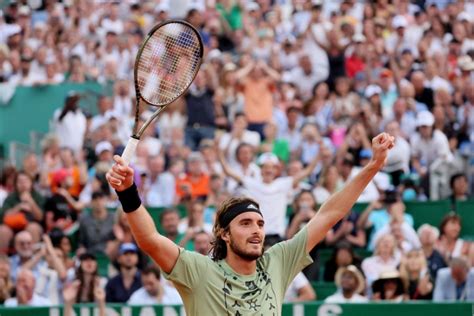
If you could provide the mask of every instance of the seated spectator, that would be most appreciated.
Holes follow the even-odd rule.
[[[5,307],[32,306],[50,306],[51,304],[48,298],[43,297],[39,295],[34,292],[36,281],[35,277],[31,271],[26,269],[21,269],[18,273],[17,279],[15,287],[16,291],[16,296],[11,298],[7,299],[4,304]]]
[[[418,234],[424,255],[427,261],[427,266],[432,280],[436,282],[437,273],[439,269],[446,267],[446,263],[442,255],[435,249],[435,245],[438,239],[439,235],[439,230],[435,227],[428,224],[424,224],[418,228]]]
[[[189,155],[187,162],[187,171],[185,177],[176,181],[176,193],[182,201],[187,200],[191,198],[201,198],[205,199],[209,192],[209,175],[204,172],[203,166],[204,160],[201,153],[197,152],[194,152]]]
[[[455,257],[450,260],[449,267],[445,268],[439,270],[437,276],[436,283],[433,295],[433,301],[437,302],[450,301],[474,301],[474,269],[470,268],[469,262],[465,258],[459,257]]]
[[[120,246],[118,261],[119,269],[119,274],[109,280],[106,286],[106,301],[110,303],[124,303],[128,301],[133,293],[141,287],[142,283],[140,277],[140,272],[137,267],[138,261],[138,249],[136,245],[131,243],[125,243]]]
[[[79,234],[79,243],[81,248],[85,248],[87,251],[95,253],[105,253],[107,241],[114,239],[113,238],[114,215],[108,211],[105,205],[106,201],[105,196],[102,192],[95,192],[92,196],[91,210],[90,214],[86,214],[80,219]]]
[[[468,193],[469,185],[468,180],[466,174],[460,173],[459,173],[452,175],[450,181],[450,185],[452,193],[450,197],[451,202],[453,206],[454,210],[456,205],[455,205],[457,201],[466,201],[469,197],[469,191]]]
[[[401,280],[400,274],[396,269],[391,271],[386,271],[381,273],[378,279],[374,281],[372,285],[372,289],[373,295],[372,300],[377,301],[384,300],[382,301],[401,302],[405,299],[405,291],[402,279]]]
[[[10,257],[11,269],[11,277],[13,281],[16,281],[18,271],[21,269],[31,270],[36,280],[38,278],[40,269],[47,264],[43,259],[41,251],[34,252],[35,245],[33,241],[32,235],[27,231],[21,231],[15,236],[14,243],[14,247],[16,254]],[[37,250],[40,250],[41,248],[37,246]]]
[[[106,255],[111,261],[115,261],[117,259],[120,245],[123,243],[135,243],[135,241],[131,231],[130,225],[126,216],[121,207],[116,210],[115,216],[115,223],[113,227],[113,234],[114,238],[108,241],[106,247]]]
[[[14,191],[8,195],[3,204],[1,216],[1,226],[2,237],[0,243],[0,249],[7,249],[9,245],[14,233],[22,230],[26,230],[30,232],[34,242],[39,242],[41,238],[42,228],[39,223],[43,220],[43,215],[44,197],[34,190],[32,180],[25,172],[18,172],[15,179],[14,187]]]
[[[433,285],[427,265],[427,263],[422,250],[415,249],[410,251],[402,258],[400,266],[400,273],[403,280],[408,297],[411,300],[432,300]]]
[[[0,305],[4,304],[5,301],[11,297],[14,286],[14,285],[10,277],[10,272],[11,268],[9,259],[6,255],[0,254]]]
[[[313,288],[303,272],[299,272],[292,281],[289,286],[286,292],[284,299],[285,302],[294,302],[292,303],[301,302],[306,302],[316,300],[316,294]]]
[[[293,205],[293,211],[290,215],[288,227],[286,234],[286,238],[289,239],[293,237],[316,213],[318,207],[315,199],[311,191],[307,190],[301,190],[296,196]],[[313,259],[313,263],[304,268],[303,272],[308,279],[312,281],[315,281],[319,279],[319,275],[320,263],[318,259],[319,255],[319,247],[317,246],[310,251],[310,255]],[[267,243],[267,238],[264,242]]]
[[[331,228],[326,235],[325,244],[331,246],[338,242],[343,241],[348,242],[351,246],[361,248],[366,246],[366,235],[364,230],[357,227],[357,222],[359,214],[353,211],[348,214]]]
[[[61,255],[63,259],[63,263],[67,271],[68,270],[74,268],[74,260],[72,257],[72,247],[71,242],[67,236],[59,229],[53,229],[49,234],[53,247],[60,249],[62,253]]]
[[[77,302],[77,298],[81,290],[82,284],[77,280],[65,287],[63,292],[64,300],[64,309],[63,316],[74,316],[73,308],[73,304]],[[91,288],[91,294],[93,294],[93,299],[88,302],[96,302],[99,310],[98,316],[106,316],[105,296],[105,292],[103,288],[98,286]]]
[[[161,284],[160,279],[161,274],[159,268],[151,266],[144,269],[141,274],[141,281],[143,286],[134,292],[131,296],[127,303],[130,305],[147,305],[166,304],[170,304],[163,301],[164,294],[164,290]]]
[[[376,234],[384,227],[389,224],[393,217],[398,217],[403,218],[404,222],[408,223],[412,228],[414,221],[412,215],[405,213],[405,205],[399,201],[399,194],[393,190],[387,190],[381,198],[381,200],[370,203],[360,216],[358,220],[357,225],[361,228],[367,229],[373,227],[371,235],[369,239],[368,247],[369,251],[374,249],[375,239]]]
[[[323,168],[320,174],[318,183],[317,183],[315,189],[314,187],[313,193],[316,199],[320,204],[325,202],[330,196],[342,188],[343,182],[340,176],[337,166],[331,164]]]
[[[461,220],[460,216],[454,213],[450,213],[444,217],[439,227],[440,235],[435,247],[443,256],[445,261],[448,262],[454,257],[468,256],[469,254],[470,243],[466,241],[459,237],[462,228],[461,224]]]
[[[374,237],[375,243],[379,237],[388,233],[393,235],[395,237],[397,244],[397,249],[402,253],[406,253],[414,249],[419,249],[421,246],[420,242],[415,230],[406,222],[398,215],[397,215],[391,219],[390,223],[378,231]],[[399,205],[404,206],[400,203],[396,205]]]
[[[361,259],[355,254],[352,246],[347,242],[341,242],[336,244],[333,252],[330,259],[325,263],[324,275],[323,278],[325,282],[334,282],[336,273],[340,268],[345,267],[352,265],[360,270],[361,264]]]
[[[85,252],[78,257],[78,265],[74,273],[71,277],[72,283],[64,287],[63,293],[65,302],[66,304],[68,300],[64,294],[64,292],[68,290],[69,286],[77,287],[74,298],[69,299],[74,303],[89,303],[94,302],[94,291],[98,288],[104,288],[104,283],[98,275],[98,265],[96,256],[92,253],[88,252]]]
[[[374,255],[363,260],[362,265],[362,269],[366,277],[368,285],[369,286],[384,272],[395,270],[398,266],[400,262],[400,255],[396,251],[396,241],[394,235],[387,234],[380,237],[377,241],[375,247]]]
[[[367,303],[368,299],[360,294],[364,291],[365,285],[365,280],[361,272],[356,266],[352,265],[347,265],[349,266],[339,268],[336,273],[335,280],[338,290],[335,294],[331,295],[325,299],[325,303]]]
[[[210,252],[212,245],[211,241],[212,243],[211,235],[207,232],[202,230],[194,234],[194,250],[199,253],[205,256],[208,256]]]

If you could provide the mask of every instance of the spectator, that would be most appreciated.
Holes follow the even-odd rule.
[[[204,222],[204,203],[198,200],[194,200],[188,204],[187,212],[187,216],[181,219],[180,223],[178,226],[178,231],[185,236],[182,239],[179,244],[182,247],[184,247],[188,241],[192,241],[196,233],[203,230],[208,233],[212,233],[212,224]]]
[[[460,238],[460,234],[462,226],[461,220],[460,216],[454,213],[448,213],[443,219],[439,227],[440,235],[435,247],[442,254],[445,261],[448,262],[455,257],[468,256],[469,254],[470,243]]]
[[[424,224],[418,228],[418,234],[425,257],[427,261],[427,266],[429,270],[432,281],[436,281],[437,273],[439,269],[446,267],[446,263],[442,255],[435,249],[435,245],[438,239],[439,235],[439,230],[435,227],[428,224]]]
[[[208,174],[204,172],[204,165],[203,167],[204,160],[202,154],[198,152],[192,152],[189,156],[187,160],[187,172],[184,178],[176,180],[176,192],[179,198],[183,201],[198,198],[205,199],[209,192],[209,181],[210,179]]]
[[[357,223],[359,214],[353,211],[352,211],[347,215],[329,230],[326,236],[325,242],[327,246],[331,246],[337,243],[342,241],[347,242],[351,244],[351,246],[360,248],[365,247],[366,243],[366,236],[365,231],[357,227]]]
[[[466,175],[462,173],[458,173],[451,176],[450,183],[452,194],[450,197],[453,207],[454,210],[455,208],[457,200],[458,201],[465,201],[469,198],[468,185],[468,180]]]
[[[377,240],[373,256],[367,258],[363,260],[362,265],[362,269],[367,280],[368,286],[371,286],[373,282],[379,278],[383,272],[389,272],[396,269],[400,262],[400,255],[396,249],[396,242],[395,237],[389,234],[387,234],[382,236]],[[403,291],[403,285],[402,288]]]
[[[108,241],[114,238],[113,233],[114,219],[114,215],[107,210],[105,203],[106,201],[104,193],[99,191],[92,194],[91,210],[90,214],[86,214],[80,219],[79,228],[79,245],[88,251],[96,254],[99,253],[105,253],[106,245]]]
[[[124,303],[128,301],[133,293],[139,289],[142,285],[140,277],[140,272],[137,267],[138,261],[138,248],[133,243],[125,243],[120,246],[118,261],[119,267],[119,274],[109,280],[105,288],[106,294],[106,302],[117,303]]]
[[[399,303],[405,300],[405,292],[403,282],[400,276],[400,274],[396,269],[391,271],[386,271],[381,273],[378,279],[374,281],[372,285],[373,297],[372,299],[375,301],[381,301],[379,300],[395,302]]]
[[[150,266],[144,269],[141,274],[141,281],[143,286],[134,292],[131,296],[127,303],[130,305],[147,305],[166,304],[170,304],[163,301],[164,294],[164,290],[161,284],[160,279],[161,274],[159,268]]]
[[[249,144],[244,142],[237,147],[235,151],[236,163],[233,168],[239,174],[253,178],[256,180],[261,180],[261,172],[260,168],[254,161],[255,151],[255,147]],[[240,191],[243,195],[242,189],[239,184],[234,179],[230,178],[227,182],[227,187],[229,192],[237,192]]]
[[[347,154],[342,158],[342,162],[340,168],[340,174],[343,181],[346,182],[356,176],[361,169],[355,166],[355,162],[354,158],[351,154]],[[372,180],[361,194],[357,202],[360,203],[364,203],[373,202],[379,199],[379,193],[376,186]]]
[[[341,178],[339,172],[338,168],[334,165],[328,165],[322,169],[321,174],[320,172],[319,180],[314,189],[313,194],[318,202],[318,203],[322,203],[326,201],[330,196],[342,188],[343,183]]]
[[[212,246],[211,241],[211,235],[207,232],[202,230],[194,234],[194,250],[199,253],[206,256],[209,255]]]
[[[81,285],[80,281],[75,281],[69,285],[65,288],[63,292],[64,300],[64,316],[73,316],[73,305],[76,301],[79,292],[80,294]],[[105,295],[105,291],[100,287],[93,287],[93,293],[94,299],[90,302],[96,302],[99,309],[98,316],[106,316]]]
[[[362,274],[356,266],[352,265],[347,265],[349,266],[339,268],[336,274],[335,281],[339,291],[325,299],[325,303],[334,303],[338,304],[343,303],[367,303],[368,299],[360,294],[364,291],[365,285],[365,280]]]
[[[13,236],[13,232],[17,232],[24,229],[29,231],[31,234],[34,242],[38,242],[42,233],[42,228],[39,223],[43,220],[43,215],[44,197],[34,190],[32,180],[25,172],[18,172],[15,179],[14,191],[8,195],[3,204],[2,212],[3,232],[6,232],[2,241],[0,249],[4,249],[8,247],[10,241]]]
[[[286,290],[284,301],[287,302],[303,302],[314,301],[316,298],[316,294],[313,288],[303,272],[299,272],[290,284],[287,291]]]
[[[46,263],[43,259],[43,255],[41,252],[41,248],[38,248],[38,243],[34,243],[31,233],[25,230],[17,233],[14,239],[14,246],[16,254],[10,257],[11,271],[11,277],[13,281],[16,281],[18,271],[21,269],[31,270],[34,275],[35,279],[37,279],[40,273],[40,269],[46,265]],[[37,251],[35,253],[35,247]]]
[[[354,253],[354,249],[349,243],[345,242],[341,242],[336,244],[329,260],[325,264],[323,279],[326,282],[334,282],[336,273],[340,268],[349,266],[351,265],[357,267],[360,271],[361,263],[361,259]]]
[[[175,200],[175,179],[169,172],[165,171],[165,161],[163,156],[158,155],[149,157],[147,161],[148,165],[147,171],[148,170],[146,179],[144,185],[144,199],[145,205],[152,207],[169,207],[173,205]]]
[[[177,244],[179,244],[184,236],[178,232],[178,228],[180,220],[180,215],[176,209],[165,209],[160,215],[160,224],[163,230],[163,236],[164,236]]]
[[[378,238],[386,234],[391,234],[395,237],[397,244],[397,249],[402,253],[407,253],[412,250],[419,249],[421,245],[417,235],[414,229],[399,215],[392,217],[391,221],[377,232],[374,237],[374,242],[376,243]],[[399,205],[403,207],[402,204],[397,204]],[[398,214],[402,214],[399,211]]]
[[[46,298],[38,295],[34,291],[36,280],[32,272],[26,269],[21,269],[18,273],[15,289],[16,289],[16,296],[8,299],[4,303],[5,307],[30,306],[38,307],[39,306],[50,306],[51,302]]]
[[[260,150],[262,153],[270,152],[276,155],[282,162],[287,163],[289,159],[290,154],[290,150],[288,142],[284,139],[277,139],[278,130],[277,125],[271,121],[266,123],[263,129],[264,136],[264,140],[261,145]]]
[[[474,300],[474,270],[469,265],[468,261],[461,257],[454,257],[450,262],[449,267],[445,268],[439,270],[437,275],[436,284],[433,295],[433,301],[437,302],[452,301],[470,301]]]
[[[408,252],[402,260],[400,266],[400,273],[404,283],[406,291],[410,300],[431,300],[434,286],[429,273],[424,253],[420,250],[415,249]]]
[[[401,179],[402,175],[409,173],[410,153],[410,146],[408,142],[401,136],[399,123],[395,120],[388,122],[385,126],[385,131],[391,135],[395,137],[395,145],[389,153],[387,163],[383,170],[390,175],[391,180],[392,184],[396,187],[401,183]]]
[[[11,267],[9,259],[6,255],[0,254],[0,304],[3,305],[5,301],[11,297],[14,286],[14,285],[10,277],[11,269]]]
[[[59,145],[62,147],[70,147],[77,155],[82,150],[86,131],[86,118],[79,106],[80,94],[75,91],[70,91],[68,94],[62,109],[57,109],[53,115],[53,121],[55,133],[59,140]]]

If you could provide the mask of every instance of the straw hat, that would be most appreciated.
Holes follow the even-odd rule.
[[[356,289],[356,293],[360,293],[364,290],[365,286],[365,281],[364,277],[357,267],[353,265],[351,265],[344,267],[340,267],[337,271],[335,275],[335,281],[336,285],[340,288],[341,286],[341,282],[342,276],[345,272],[349,272],[353,274],[356,279],[358,284]]]

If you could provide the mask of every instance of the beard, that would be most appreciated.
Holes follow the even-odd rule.
[[[262,256],[264,250],[262,246],[260,253],[257,253],[246,251],[238,246],[231,237],[229,246],[233,252],[243,259],[247,261],[252,261],[256,260]]]

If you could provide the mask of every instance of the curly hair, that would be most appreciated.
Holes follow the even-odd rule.
[[[213,240],[211,243],[211,248],[210,252],[212,260],[217,261],[226,258],[227,254],[227,246],[225,242],[222,238],[223,234],[229,231],[229,224],[225,227],[221,227],[220,222],[221,217],[233,206],[242,203],[253,203],[259,207],[258,203],[252,199],[244,197],[232,197],[222,202],[216,213],[216,217],[213,228]]]

